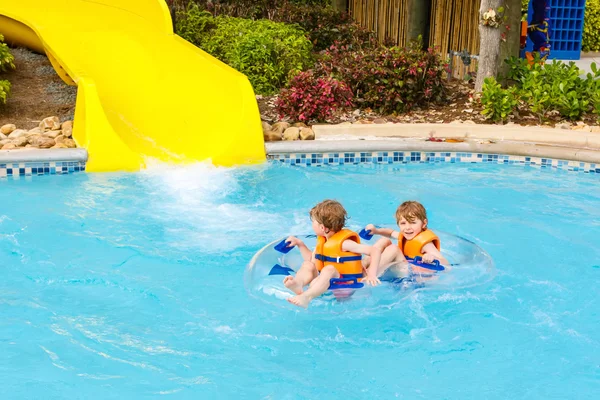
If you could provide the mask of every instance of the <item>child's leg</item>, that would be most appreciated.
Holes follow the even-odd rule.
[[[317,269],[313,263],[309,261],[305,261],[294,277],[288,275],[283,281],[284,285],[296,294],[302,293],[304,286],[311,282],[317,277],[318,273]]]
[[[396,263],[406,261],[406,258],[397,246],[392,245],[385,248],[382,253],[379,266],[377,273],[377,276],[380,276],[391,266]]]
[[[372,246],[379,248],[379,250],[383,253],[386,248],[393,245],[393,244],[390,239],[386,238],[381,238]],[[366,270],[370,265],[371,257],[366,255],[362,257],[362,264],[364,269],[366,274]],[[384,259],[380,259],[380,263],[381,265],[381,261]]]
[[[322,269],[318,277],[312,281],[309,288],[304,292],[294,297],[288,298],[289,302],[295,305],[307,308],[310,301],[315,298],[326,292],[330,285],[330,279],[340,277],[339,273],[333,266],[329,265]]]

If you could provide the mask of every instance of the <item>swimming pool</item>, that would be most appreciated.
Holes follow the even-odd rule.
[[[593,398],[600,388],[599,300],[600,268],[600,182],[597,176],[519,166],[460,164],[363,165],[301,168],[270,164],[251,168],[219,169],[200,164],[189,168],[155,168],[139,174],[77,174],[0,182],[0,316],[0,386],[5,398],[173,398],[349,399],[362,398],[532,399]],[[352,228],[369,223],[391,223],[399,201],[416,198],[428,208],[430,226],[474,241],[493,257],[497,273],[494,279],[468,288],[439,291],[414,291],[395,306],[375,312],[357,308],[345,313],[319,313],[261,302],[249,296],[244,286],[244,269],[255,252],[265,244],[289,233],[310,232],[309,209],[323,198],[337,198],[348,208]]]

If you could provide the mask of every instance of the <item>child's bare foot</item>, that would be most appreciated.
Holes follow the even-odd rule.
[[[287,301],[294,305],[299,306],[305,308],[307,308],[310,301],[308,297],[300,295],[296,296],[294,296],[287,299]]]
[[[301,283],[297,281],[296,281],[295,277],[289,276],[287,276],[284,280],[283,282],[285,286],[293,292],[298,295],[302,293],[303,292],[303,288]]]

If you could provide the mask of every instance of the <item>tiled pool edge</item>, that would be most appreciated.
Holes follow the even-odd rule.
[[[471,143],[452,143],[385,141],[316,141],[312,142],[267,143],[267,157],[270,162],[281,163],[288,165],[309,167],[313,166],[355,164],[397,164],[420,163],[489,163],[513,165],[523,165],[588,173],[600,173],[600,152],[588,149],[574,149],[558,147],[538,147],[532,144],[515,143],[486,146],[475,146]],[[571,159],[583,155],[583,160]],[[513,150],[506,153],[498,150]],[[562,159],[561,154],[567,156]]]
[[[41,175],[66,174],[85,171],[88,155],[86,149],[51,149],[37,150],[0,150],[0,179],[9,177],[16,178]]]

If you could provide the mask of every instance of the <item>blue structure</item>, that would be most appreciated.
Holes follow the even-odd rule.
[[[574,60],[580,59],[582,35],[586,0],[531,0],[529,5],[528,20],[529,25],[527,43],[521,57],[525,57],[525,52],[539,52],[542,59],[546,56],[551,59]]]

